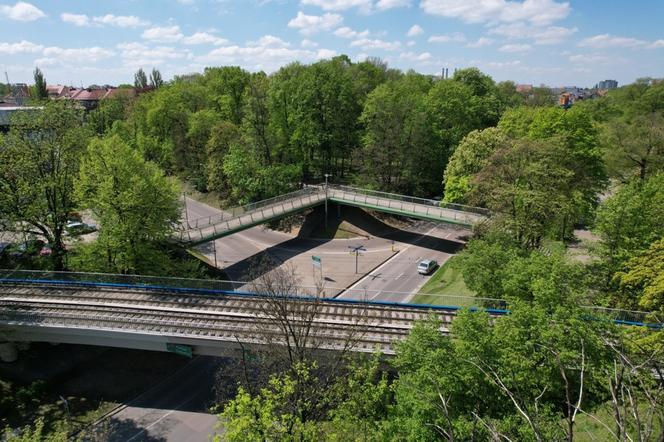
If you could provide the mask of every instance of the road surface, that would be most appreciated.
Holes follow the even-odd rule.
[[[224,360],[220,358],[197,356],[188,364],[173,375],[141,395],[114,414],[106,421],[98,425],[97,430],[107,434],[103,439],[112,442],[209,442],[218,422],[217,416],[207,411],[214,398],[215,373]]]
[[[327,293],[350,299],[365,299],[404,302],[427,281],[428,276],[419,275],[415,269],[420,259],[436,259],[441,265],[464,245],[463,237],[469,235],[470,231],[459,226],[420,221],[416,221],[405,230],[367,238],[324,240],[304,238],[270,230],[261,225],[197,247],[213,264],[216,248],[217,266],[224,269],[232,280],[247,280],[253,263],[266,256],[278,264],[286,263],[293,266],[303,286],[312,286],[321,278],[320,270],[312,266],[311,255],[321,256],[323,263],[323,275]],[[220,210],[188,198],[186,203],[189,219],[220,215]],[[359,272],[355,274],[355,258],[348,247],[361,245],[366,249],[358,259]]]

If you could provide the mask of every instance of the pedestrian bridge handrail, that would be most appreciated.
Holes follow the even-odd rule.
[[[170,291],[183,294],[197,294],[220,295],[230,294],[257,297],[264,296],[259,293],[248,291],[237,291],[238,287],[246,286],[251,283],[206,279],[202,279],[97,273],[0,269],[0,283],[40,285],[78,285],[82,287],[113,287],[119,289],[140,289],[160,291]],[[452,311],[465,308],[485,310],[491,314],[498,315],[509,313],[509,302],[503,299],[460,296],[445,296],[443,300],[451,305],[429,304],[418,304],[376,301],[365,299],[342,299],[325,296],[325,291],[322,295],[313,288],[315,287],[299,287],[297,298],[308,299],[315,297],[324,301],[345,304],[362,304],[399,307],[407,307]],[[600,316],[611,319],[617,324],[643,326],[653,329],[664,329],[663,319],[650,312],[623,310],[596,306],[583,306],[593,313],[589,317],[594,318]],[[254,289],[261,289],[253,283]]]
[[[390,200],[435,207],[463,212],[468,212],[486,216],[489,216],[490,212],[488,209],[460,204],[444,202],[439,200],[422,198],[386,192],[364,189],[356,188],[348,186],[330,184],[328,189],[335,190],[339,190],[349,194],[355,194]]]
[[[281,195],[252,203],[226,209],[220,215],[196,218],[191,220],[184,220],[180,226],[180,230],[198,229],[229,220],[238,216],[277,204],[293,199],[314,194],[321,192],[321,188],[317,186],[308,186],[308,187]]]
[[[180,224],[177,235],[179,241],[193,245],[202,243],[307,209],[323,203],[328,200],[341,204],[351,205],[400,215],[441,222],[448,222],[471,226],[487,219],[490,213],[486,209],[456,204],[444,203],[434,200],[336,185],[310,185],[294,192],[257,202],[225,210],[219,215],[200,218],[192,220],[186,220]]]

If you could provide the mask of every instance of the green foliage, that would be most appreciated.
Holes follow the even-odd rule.
[[[157,89],[163,86],[164,82],[161,75],[160,71],[155,68],[153,68],[150,75],[150,86],[153,88]]]
[[[143,89],[147,88],[148,84],[148,80],[146,75],[142,68],[138,68],[140,69],[135,73],[134,78],[134,85],[136,88]]]
[[[490,158],[498,149],[503,147],[506,141],[506,137],[501,130],[494,128],[490,128],[483,130],[470,132],[461,142],[453,154],[446,167],[443,181],[445,201],[455,203],[465,203],[472,189],[472,176],[481,171],[488,163]]]
[[[88,129],[82,126],[82,113],[67,102],[48,102],[42,110],[17,113],[13,118],[10,132],[3,138],[0,153],[0,218],[11,223],[14,229],[32,235],[44,238],[52,250],[51,258],[56,271],[64,268],[64,253],[63,236],[69,213],[75,209],[76,203],[74,198],[73,181],[79,170],[79,162],[89,138]]]
[[[618,189],[615,194],[606,200],[599,208],[595,225],[595,229],[602,239],[602,246],[600,253],[610,275],[621,268],[622,264],[634,256],[646,250],[650,244],[664,236],[664,226],[661,221],[664,217],[664,173],[660,173],[645,180],[634,180]]]
[[[431,81],[425,77],[417,74],[408,74],[402,78],[382,84],[372,91],[366,99],[360,121],[365,128],[361,149],[357,153],[362,165],[356,181],[363,186],[387,191],[411,194],[430,194],[436,191],[434,186],[439,170],[431,159],[436,157],[435,148],[431,139],[432,135],[430,129],[426,124],[426,116],[423,104],[428,90],[431,88]]]
[[[47,83],[41,70],[37,67],[36,67],[33,74],[34,78],[34,87],[32,91],[33,98],[38,101],[42,101],[48,99]]]
[[[100,230],[96,245],[106,261],[105,269],[112,272],[127,273],[136,273],[149,268],[158,252],[156,245],[170,236],[174,224],[178,221],[180,214],[177,190],[173,182],[164,177],[162,172],[153,164],[142,159],[139,153],[133,150],[115,135],[109,138],[92,140],[82,163],[81,170],[76,186],[76,191],[83,206],[92,209],[96,220],[100,223]]]
[[[119,93],[114,97],[100,100],[98,107],[87,115],[87,121],[93,131],[98,135],[103,135],[110,131],[115,122],[121,122],[126,118],[129,107],[133,100],[128,93]]]
[[[625,266],[625,270],[616,273],[614,277],[619,284],[622,295],[630,298],[621,300],[621,305],[631,305],[638,304],[639,307],[648,311],[658,311],[664,314],[664,238],[652,243],[647,251],[630,259]]]
[[[43,419],[39,418],[35,422],[33,426],[27,426],[21,429],[19,434],[15,434],[9,429],[5,430],[4,440],[7,442],[64,442],[69,441],[67,431],[58,431],[45,434]]]
[[[574,172],[565,167],[567,153],[565,147],[554,141],[544,143],[521,139],[512,141],[512,146],[497,151],[491,158],[486,166],[474,177],[473,192],[470,196],[471,203],[489,208],[492,213],[492,223],[512,235],[515,240],[525,248],[532,249],[539,247],[543,239],[548,235],[560,238],[571,227],[567,221],[576,209],[573,199],[575,190]]]

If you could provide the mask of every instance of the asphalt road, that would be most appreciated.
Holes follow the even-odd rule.
[[[220,358],[197,356],[188,364],[166,380],[144,393],[113,415],[105,423],[98,425],[98,430],[105,434],[104,440],[112,442],[208,442],[216,427],[218,421],[217,416],[209,413],[207,409],[214,397],[215,372],[224,361]]]
[[[419,275],[416,270],[417,264],[421,259],[436,259],[441,265],[464,245],[463,237],[471,233],[466,229],[451,225],[417,221],[404,230],[368,238],[325,240],[303,238],[274,231],[259,226],[216,240],[217,266],[224,269],[232,280],[245,280],[254,260],[266,255],[278,263],[288,263],[294,266],[303,284],[309,286],[314,284],[315,271],[312,267],[310,254],[323,257],[323,270],[327,286],[340,288],[335,293],[344,298],[406,302],[427,280],[428,276]],[[219,215],[220,210],[188,198],[187,205],[189,219]],[[358,258],[359,274],[355,274],[355,258],[349,252],[349,246],[361,245],[367,250]],[[215,249],[212,242],[197,247],[213,261]]]

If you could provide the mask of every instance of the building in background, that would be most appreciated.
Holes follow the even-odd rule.
[[[605,90],[616,89],[618,86],[618,82],[615,80],[604,80],[599,82],[596,88],[598,89]]]

